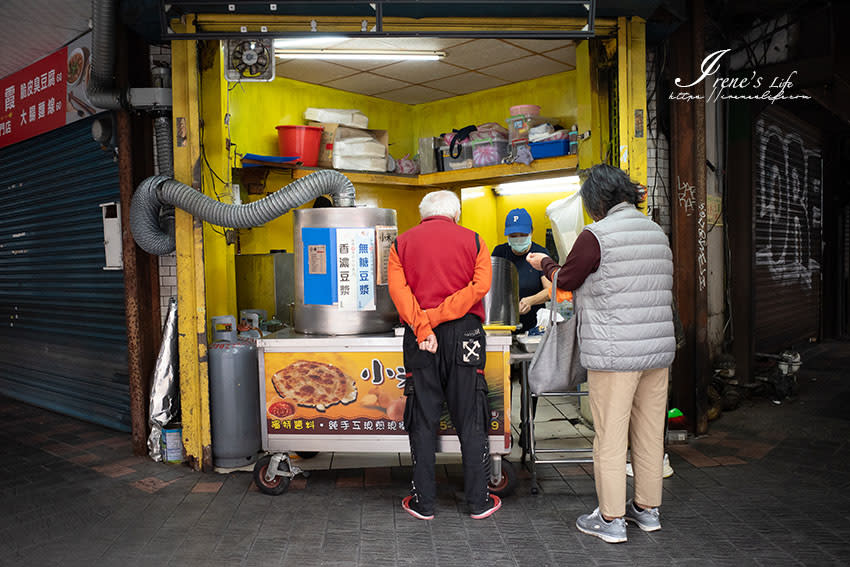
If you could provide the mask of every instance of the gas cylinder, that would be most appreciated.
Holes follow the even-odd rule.
[[[235,316],[212,317],[213,341],[209,348],[209,378],[213,466],[228,468],[241,467],[255,462],[261,449],[258,365],[256,344],[253,338],[238,336]]]
[[[265,319],[264,309],[261,314],[260,310],[242,310],[240,313],[240,321],[237,328],[239,337],[255,338],[262,338],[265,334],[262,329],[262,324]]]

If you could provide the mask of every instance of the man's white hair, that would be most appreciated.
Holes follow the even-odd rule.
[[[419,208],[421,220],[431,216],[444,216],[456,221],[459,219],[461,208],[460,200],[454,192],[446,190],[440,190],[426,194],[420,203]]]

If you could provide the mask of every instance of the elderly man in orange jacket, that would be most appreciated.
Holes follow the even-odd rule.
[[[490,412],[484,370],[486,354],[486,339],[482,325],[485,315],[482,301],[491,285],[491,267],[489,250],[478,234],[457,224],[460,216],[460,201],[452,191],[437,191],[425,195],[419,206],[421,223],[398,237],[390,252],[388,267],[389,292],[402,320],[406,324],[403,342],[403,354],[406,373],[404,423],[409,436],[413,466],[413,482],[411,494],[402,500],[403,509],[418,519],[433,519],[436,505],[435,457],[442,406],[444,398],[460,440],[463,461],[465,496],[473,519],[487,518],[501,507],[499,496],[487,494],[490,461],[487,433]]]

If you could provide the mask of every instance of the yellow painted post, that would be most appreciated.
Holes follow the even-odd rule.
[[[646,57],[645,20],[637,17],[619,17],[618,22],[617,45],[618,49],[619,141],[620,168],[626,171],[633,180],[645,186],[647,181],[646,112]]]
[[[608,133],[603,132],[603,124],[599,101],[599,88],[597,64],[597,59],[594,47],[590,40],[583,40],[576,45],[576,103],[579,135],[589,131],[591,136],[579,142],[579,168],[588,168],[603,161],[605,142]]]
[[[222,49],[219,42],[206,42],[201,59],[209,63],[201,72],[199,92],[201,97],[199,111],[204,126],[202,132],[203,155],[200,163],[201,173],[201,189],[209,197],[229,204],[234,202],[231,167],[233,147],[228,145],[229,134],[225,119],[228,113],[228,93],[222,65]],[[227,243],[226,232],[233,229],[222,228],[204,223],[204,261],[206,280],[212,283],[206,290],[206,304],[208,316],[235,315],[238,320],[235,263],[235,245]],[[248,305],[243,307],[256,308],[256,306]]]
[[[212,470],[207,357],[205,289],[202,222],[184,211],[175,209],[175,229],[177,260],[178,310],[178,346],[180,370],[180,390],[183,440],[188,462],[197,470]],[[172,83],[175,179],[193,187],[200,187],[199,169],[200,147],[198,102],[199,94],[196,42],[187,40],[172,41]],[[194,29],[193,24],[175,25],[190,33]]]

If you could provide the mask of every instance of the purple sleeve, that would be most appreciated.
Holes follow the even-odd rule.
[[[584,229],[577,238],[572,249],[563,265],[559,266],[549,257],[545,257],[541,264],[541,269],[550,279],[554,270],[560,267],[560,271],[558,275],[557,287],[562,290],[573,291],[581,286],[589,274],[595,272],[599,266],[601,254],[598,242],[593,233]]]

